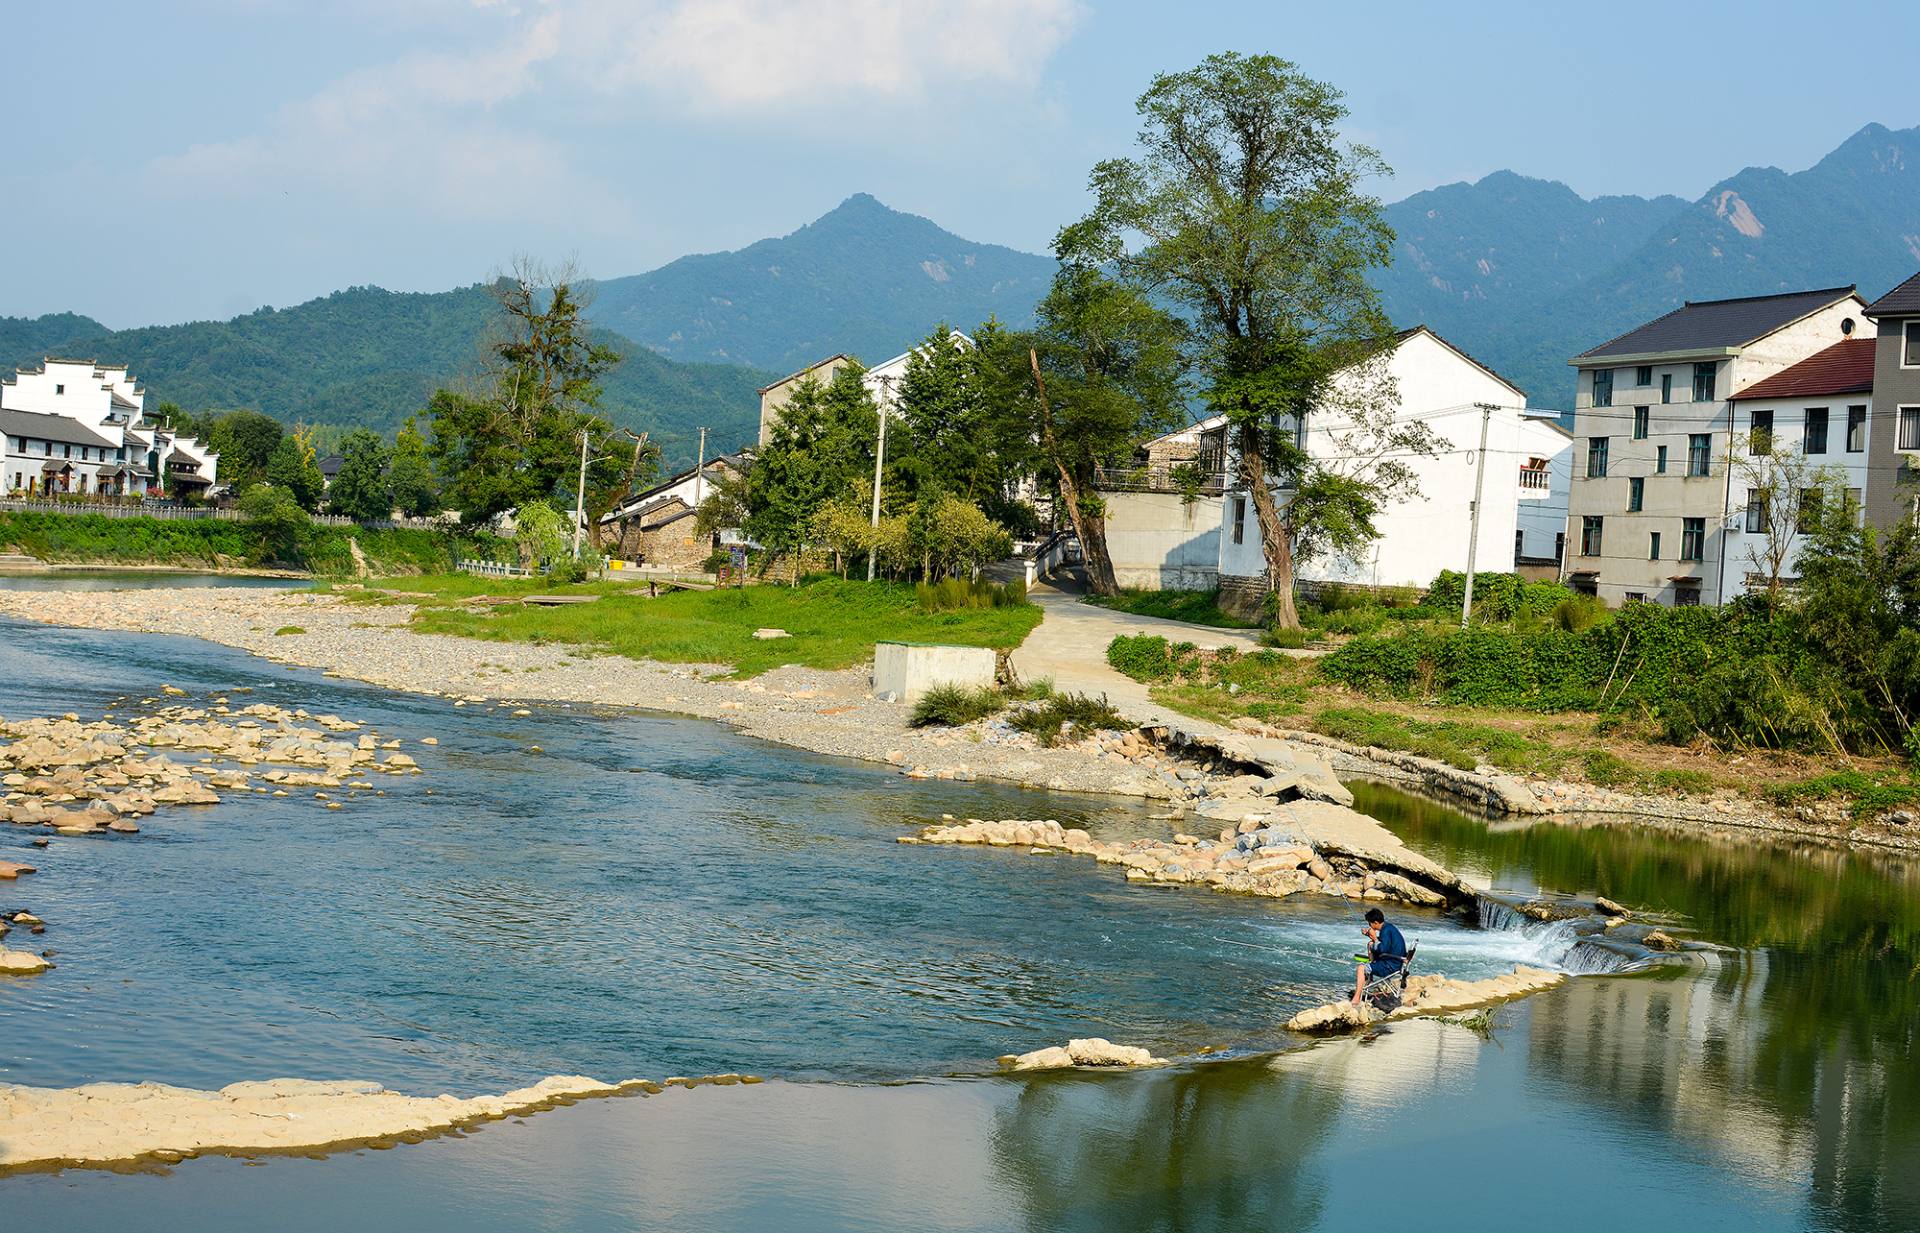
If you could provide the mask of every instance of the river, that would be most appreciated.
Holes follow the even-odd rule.
[[[155,815],[135,839],[56,840],[0,898],[45,917],[58,969],[0,985],[0,1081],[50,1086],[143,1078],[200,1087],[274,1076],[373,1078],[405,1092],[497,1091],[558,1071],[618,1078],[741,1069],[777,1081],[589,1103],[425,1144],[311,1160],[193,1160],[162,1175],[81,1171],[0,1179],[0,1205],[29,1228],[226,1229],[1337,1229],[1395,1219],[1435,1228],[1911,1229],[1920,1226],[1915,872],[1892,858],[1617,827],[1495,827],[1365,784],[1360,802],[1423,851],[1504,892],[1602,893],[1668,915],[1726,949],[1643,975],[1586,976],[1502,1011],[1490,1036],[1434,1022],[1300,1048],[1274,1025],[1344,981],[1358,923],[1343,906],[1132,886],[1090,861],[892,842],[942,814],[1060,818],[1108,835],[1161,832],[1144,807],[1100,798],[922,781],[751,741],[707,722],[555,707],[524,715],[375,690],[190,640],[73,631],[0,623],[0,714],[93,713],[169,682],[196,695],[254,685],[258,697],[441,742],[415,751],[426,771],[332,813],[312,799],[248,797]],[[1225,1045],[1229,1059],[1129,1075],[993,1076],[991,1058],[1076,1036],[1101,1035],[1171,1053]],[[1482,932],[1432,914],[1401,915],[1429,967],[1466,977],[1557,958],[1541,931]],[[0,856],[26,845],[20,830],[0,833]]]

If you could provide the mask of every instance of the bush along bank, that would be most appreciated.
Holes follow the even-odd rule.
[[[0,547],[50,563],[125,566],[158,566],[201,569],[286,568],[333,576],[348,576],[357,572],[351,541],[357,541],[366,566],[375,573],[403,574],[442,571],[453,567],[458,545],[445,533],[421,530],[318,526],[301,514],[299,519],[169,519],[41,512],[0,512]]]

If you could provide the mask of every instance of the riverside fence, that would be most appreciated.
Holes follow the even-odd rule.
[[[0,498],[0,511],[38,512],[65,515],[94,515],[122,518],[152,518],[164,520],[186,520],[242,521],[246,517],[241,511],[232,508],[179,506],[159,503],[65,501],[51,501],[15,498]],[[358,520],[343,515],[315,514],[310,517],[317,526],[357,526],[369,530],[409,529],[430,530],[443,529],[443,524],[435,519],[402,518],[398,519]]]

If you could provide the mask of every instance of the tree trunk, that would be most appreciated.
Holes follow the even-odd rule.
[[[1092,592],[1099,596],[1115,596],[1119,590],[1105,536],[1104,516],[1086,513],[1082,505],[1083,487],[1062,456],[1056,436],[1036,349],[1030,348],[1029,355],[1041,408],[1041,431],[1043,446],[1059,472],[1061,499],[1067,506],[1069,519],[1082,546],[1083,559]]]
[[[1261,449],[1260,428],[1257,424],[1241,424],[1239,428],[1240,464],[1241,478],[1253,503],[1261,536],[1269,589],[1276,598],[1273,623],[1276,628],[1292,630],[1301,628],[1294,597],[1294,568],[1291,547],[1290,528],[1283,517],[1267,480],[1264,455]]]

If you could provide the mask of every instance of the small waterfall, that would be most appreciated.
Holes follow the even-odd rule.
[[[1523,914],[1507,904],[1483,896],[1478,899],[1480,927],[1488,931],[1518,935],[1531,955],[1527,962],[1580,975],[1622,971],[1633,964],[1632,957],[1583,933],[1575,920],[1537,921]]]

